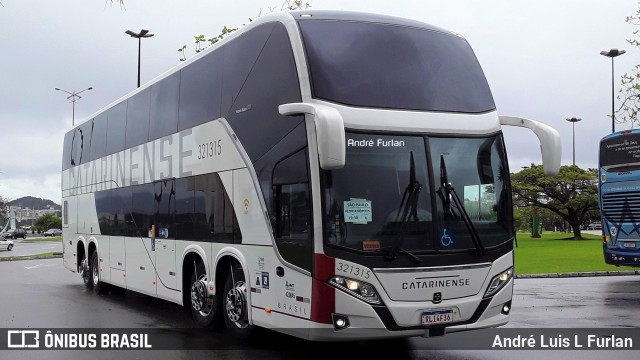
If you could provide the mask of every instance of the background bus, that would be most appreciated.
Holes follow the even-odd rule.
[[[308,11],[263,16],[193,58],[98,112],[65,136],[62,180],[63,190],[64,265],[82,274],[87,286],[97,292],[125,288],[188,306],[196,322],[206,326],[244,327],[258,325],[310,339],[344,339],[441,335],[448,332],[502,325],[508,321],[512,292],[514,226],[508,164],[500,125],[526,126],[540,138],[545,169],[550,174],[559,169],[560,140],[556,131],[532,120],[498,116],[488,84],[468,43],[459,35],[411,20],[359,13]]]
[[[600,141],[599,170],[599,206],[602,217],[603,247],[603,252],[606,263],[616,265],[640,266],[640,130],[633,129],[614,133],[606,136]]]

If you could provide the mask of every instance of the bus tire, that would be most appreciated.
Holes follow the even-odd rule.
[[[9,244],[7,249],[8,251],[12,251],[13,245],[14,244]]]
[[[245,280],[243,269],[240,265],[234,265],[226,280],[223,293],[223,304],[222,304],[225,323],[226,327],[232,329],[237,329],[246,328],[248,325],[248,319],[247,286]]]
[[[89,264],[85,264],[85,262],[89,260],[83,259],[81,262],[81,274],[85,287],[88,291],[92,291],[93,289],[93,283],[91,279],[91,273]]]
[[[207,286],[208,280],[205,267],[202,262],[198,262],[191,275],[189,286],[189,308],[193,319],[199,326],[206,327],[221,328],[222,323],[220,315],[220,309],[218,296],[208,295]]]
[[[99,259],[97,250],[92,253],[89,269],[90,268],[91,279],[93,290],[96,294],[102,295],[108,292],[108,285],[104,283],[100,280],[99,265]]]

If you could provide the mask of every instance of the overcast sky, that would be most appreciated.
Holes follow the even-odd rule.
[[[60,174],[63,134],[72,127],[72,106],[56,87],[72,91],[92,87],[75,106],[76,124],[136,87],[138,42],[125,34],[125,30],[149,29],[156,36],[142,41],[142,83],[147,82],[179,63],[178,48],[187,43],[193,55],[193,34],[217,35],[223,26],[240,26],[271,7],[279,7],[279,1],[243,0],[232,1],[206,0],[125,0],[126,11],[117,6],[105,6],[105,0],[0,0],[0,110],[0,196],[13,199],[28,195],[50,199],[60,204]],[[563,137],[562,165],[572,164],[571,124],[564,120],[569,117],[579,117],[583,120],[576,124],[576,163],[582,167],[597,167],[597,145],[600,138],[611,131],[611,61],[598,53],[613,48],[626,49],[628,53],[616,59],[616,80],[640,61],[640,50],[629,46],[626,41],[635,29],[623,21],[626,16],[633,14],[638,5],[632,0],[366,0],[310,0],[313,9],[330,9],[363,11],[398,16],[422,21],[460,33],[470,42],[484,70],[493,93],[499,114],[525,117],[545,122],[558,130]],[[526,130],[505,130],[508,155],[512,172],[541,159],[536,137]],[[616,130],[628,129],[632,124],[617,125]]]

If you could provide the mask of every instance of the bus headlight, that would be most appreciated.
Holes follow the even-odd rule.
[[[352,279],[340,276],[334,276],[327,282],[330,284],[350,294],[359,299],[371,304],[381,304],[380,299],[373,285],[363,281],[357,280]]]
[[[492,296],[502,288],[513,276],[513,267],[512,267],[493,277],[490,283],[488,288],[485,293],[484,298]]]

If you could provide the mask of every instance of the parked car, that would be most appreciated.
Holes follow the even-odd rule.
[[[45,237],[50,237],[48,236],[54,237],[63,235],[62,234],[62,230],[60,229],[50,229],[43,233],[44,238]]]
[[[0,235],[6,239],[16,239],[20,238],[24,239],[27,237],[26,232],[25,230],[21,229],[16,229],[12,230],[9,230],[2,234]]]
[[[591,223],[587,226],[587,230],[601,230],[602,228],[602,224],[599,222],[593,222],[595,223]]]
[[[0,236],[0,250],[6,250],[11,251],[14,245],[13,246],[13,241],[5,239],[4,237]]]

